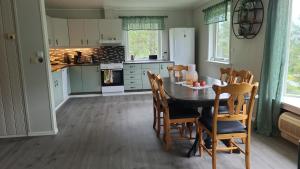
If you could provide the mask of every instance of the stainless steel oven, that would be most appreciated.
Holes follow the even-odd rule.
[[[124,85],[123,68],[123,64],[121,63],[110,63],[108,64],[100,64],[101,74],[101,78],[102,92],[103,94],[110,93],[123,93],[124,91]]]

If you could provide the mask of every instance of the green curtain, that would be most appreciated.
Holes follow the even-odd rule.
[[[164,20],[165,16],[130,16],[128,17],[120,17],[122,20],[123,21],[122,26],[123,30],[129,31],[130,30],[163,30],[165,29],[165,25]]]
[[[278,134],[278,130],[277,126],[278,120],[280,113],[280,105],[283,89],[285,70],[286,70],[288,46],[289,18],[289,14],[290,0],[270,0],[268,6],[265,39],[264,53],[262,67],[260,83],[260,87],[258,105],[255,127],[258,133],[270,136]]]
[[[216,4],[207,8],[203,10],[204,14],[204,18],[205,24],[210,24],[219,22],[223,22],[227,20],[228,0],[224,0],[223,2]]]

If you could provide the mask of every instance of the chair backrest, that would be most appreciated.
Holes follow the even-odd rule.
[[[169,108],[168,103],[167,96],[165,92],[163,84],[163,80],[161,79],[160,75],[156,75],[158,76],[155,76],[155,80],[156,80],[159,92],[159,96],[162,110],[161,108],[161,110],[164,114],[164,118],[167,119],[169,119]]]
[[[233,70],[232,75],[233,79],[233,83],[247,83],[251,84],[253,81],[254,76],[253,75],[250,71],[245,70],[241,70],[239,71]]]
[[[213,127],[214,132],[216,132],[217,126],[217,121],[241,121],[245,120],[247,129],[251,129],[251,120],[255,98],[257,91],[258,87],[258,83],[253,84],[245,83],[238,83],[236,84],[230,84],[226,86],[223,87],[214,85],[213,88],[216,94],[214,105],[214,111],[213,124],[212,126],[216,126],[215,131]],[[230,96],[227,102],[228,106],[228,113],[225,113],[219,114],[219,109],[220,95],[226,93]],[[245,111],[247,112],[242,112]]]
[[[170,78],[171,77],[173,76],[174,78],[177,74],[179,76],[176,76],[180,78],[183,77],[183,71],[187,71],[188,70],[188,66],[180,65],[170,65],[167,67],[169,74]]]
[[[220,68],[220,80],[223,82],[225,82],[229,84],[233,82],[232,75],[233,69],[231,68]]]
[[[156,80],[156,75],[150,71],[147,71],[147,73],[150,84],[152,92],[153,98],[154,103],[157,104],[160,102],[159,99],[159,91],[158,86]]]

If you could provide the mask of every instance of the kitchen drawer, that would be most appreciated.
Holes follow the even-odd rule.
[[[146,69],[155,70],[159,70],[159,63],[154,63],[156,64],[142,64],[142,69]]]
[[[139,90],[143,88],[141,83],[139,84],[132,84],[126,85],[125,83],[125,90]]]
[[[141,64],[124,64],[124,70],[132,70],[141,69]]]
[[[131,75],[125,74],[124,77],[124,79],[133,80],[141,80],[141,74],[129,74]]]
[[[142,70],[140,69],[124,69],[124,74],[130,75],[135,74],[141,74]]]
[[[137,80],[125,79],[124,82],[125,85],[132,85],[135,84],[133,85],[137,84],[141,84],[141,80]]]

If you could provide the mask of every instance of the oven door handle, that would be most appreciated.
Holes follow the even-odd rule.
[[[124,69],[120,68],[118,69],[101,69],[101,71],[108,70],[116,71],[120,71],[121,70],[122,71]]]

